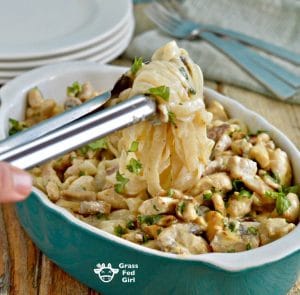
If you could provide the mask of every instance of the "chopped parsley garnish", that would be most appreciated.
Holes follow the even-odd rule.
[[[184,214],[183,213],[185,209],[186,205],[187,204],[183,201],[181,202],[177,205],[178,211],[180,214]]]
[[[130,148],[129,148],[128,152],[134,152],[138,151],[139,142],[137,141],[133,141],[131,144]]]
[[[298,184],[299,185],[289,186],[291,187],[282,186],[281,190],[282,188],[282,190],[285,194],[292,193],[300,195],[300,185]]]
[[[212,192],[208,192],[203,194],[203,199],[207,201],[211,200],[212,196]]]
[[[228,225],[228,227],[231,232],[235,232],[236,230],[236,224],[234,222],[230,222]]]
[[[79,148],[79,151],[84,155],[90,150],[94,151],[104,149],[108,149],[107,142],[106,138],[102,138],[100,139],[99,139],[94,142],[88,144]]]
[[[139,215],[137,218],[139,223],[142,224],[152,225],[157,223],[160,220],[162,216],[160,215]]]
[[[79,172],[79,176],[85,176],[85,172],[81,171]]]
[[[91,150],[95,150],[106,149],[108,148],[107,143],[107,142],[106,138],[103,138],[99,139],[94,142],[90,143],[87,145]]]
[[[244,197],[251,198],[252,194],[250,191],[243,189],[239,192],[239,197]]]
[[[9,122],[10,126],[9,131],[9,136],[13,135],[17,133],[26,129],[27,128],[26,124],[20,121],[16,120],[12,118],[9,118]]]
[[[126,233],[126,229],[121,226],[122,225],[118,225],[114,227],[114,231],[115,235],[116,235],[120,237]]]
[[[252,235],[257,235],[258,231],[259,230],[255,227],[251,226],[247,228],[247,232]]]
[[[186,80],[189,80],[189,78],[185,68],[184,67],[180,67],[179,70],[183,76]]]
[[[100,212],[96,214],[96,218],[99,219],[100,219],[106,215],[104,213],[100,213]]]
[[[163,85],[158,87],[149,88],[148,92],[153,95],[160,97],[164,100],[167,101],[169,101],[170,93],[170,88],[166,86]]]
[[[234,179],[232,182],[233,189],[236,191],[241,191],[239,190],[243,189],[244,184],[243,183],[242,181],[238,179]]]
[[[174,190],[170,188],[169,190],[168,188],[167,195],[169,197],[173,197],[175,192],[174,191]]]
[[[246,246],[246,250],[251,250],[252,248],[251,244],[249,243],[247,243]]]
[[[127,228],[131,230],[134,230],[136,228],[134,220],[129,220],[126,225]]]
[[[116,176],[117,183],[114,186],[115,192],[120,193],[120,194],[124,192],[125,186],[129,181],[129,179],[124,177],[119,171],[117,171]]]
[[[142,165],[140,161],[133,158],[131,158],[128,165],[126,167],[131,173],[135,173],[137,175],[141,172],[142,166]]]
[[[291,203],[289,199],[287,199],[286,193],[281,190],[282,191],[277,192],[271,191],[267,191],[265,194],[266,196],[276,200],[276,210],[279,215],[285,214],[283,213],[286,212],[291,205]]]
[[[143,61],[142,57],[136,58],[138,57],[135,57],[133,63],[131,67],[131,73],[134,75],[138,72],[141,67],[142,67]]]
[[[73,97],[77,97],[82,90],[82,86],[78,81],[74,81],[72,85],[67,87],[67,95]]]
[[[280,178],[278,174],[276,173],[271,172],[273,171],[269,171],[265,174],[272,179],[275,183],[280,184]]]
[[[172,124],[176,126],[176,125],[175,121],[176,117],[175,113],[171,111],[168,111],[168,121]]]

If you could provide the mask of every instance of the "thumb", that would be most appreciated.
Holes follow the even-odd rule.
[[[30,194],[32,186],[32,180],[30,174],[24,171],[12,166],[9,164],[4,162],[0,162],[0,202],[15,202],[20,201],[26,198]]]

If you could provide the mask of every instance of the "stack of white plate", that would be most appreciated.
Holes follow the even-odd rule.
[[[61,61],[78,60],[85,60],[106,63],[118,57],[127,47],[132,37],[134,29],[134,22],[132,0],[24,0],[0,0],[0,85],[22,73],[36,67]]]

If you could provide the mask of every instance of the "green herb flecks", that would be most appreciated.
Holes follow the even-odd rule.
[[[94,142],[87,144],[87,147],[94,151],[97,150],[103,149],[107,149],[108,147],[107,143],[107,139],[106,138],[102,138],[100,139],[99,139]]]
[[[142,66],[143,62],[143,58],[142,57],[136,58],[138,57],[135,57],[133,63],[131,67],[131,73],[134,75],[139,71]]]
[[[124,193],[125,186],[129,181],[129,179],[124,177],[124,175],[123,175],[118,171],[117,170],[116,177],[117,182],[114,186],[115,192],[120,193],[118,194]]]
[[[236,223],[232,222],[229,222],[228,227],[231,232],[235,232],[236,230]]]
[[[130,148],[129,148],[128,152],[137,152],[138,150],[139,142],[137,141],[133,141],[131,144]]]
[[[180,202],[177,206],[178,212],[182,215],[186,207],[186,203],[184,201]]]
[[[245,189],[241,189],[241,191],[239,193],[239,197],[242,197],[251,198],[252,194],[251,192]]]
[[[27,127],[25,123],[12,118],[9,118],[9,127],[10,125],[9,132],[9,136],[13,135],[17,133],[26,129]]]
[[[121,226],[122,225],[118,225],[114,227],[114,231],[115,235],[116,235],[120,237],[126,233],[126,229]]]
[[[176,117],[175,113],[171,111],[168,111],[168,123],[169,121],[172,125],[176,126],[176,125],[175,121]]]
[[[291,205],[291,203],[289,199],[287,197],[286,193],[282,191],[277,192],[271,191],[267,191],[265,194],[266,196],[276,200],[276,210],[279,215],[281,215],[285,213]]]
[[[247,251],[252,249],[252,247],[250,243],[247,243],[246,245],[246,249]]]
[[[258,229],[255,227],[251,226],[247,228],[247,230],[248,234],[255,235],[259,234],[258,233]]]
[[[162,216],[160,215],[140,215],[137,217],[139,224],[155,225],[153,224],[155,224],[160,220]]]
[[[168,188],[167,195],[169,197],[173,197],[175,192],[174,191],[174,190],[170,188],[169,190]]]
[[[133,158],[131,158],[128,165],[126,167],[128,171],[137,175],[141,172],[142,168],[142,165],[140,161]]]
[[[153,95],[156,96],[161,97],[163,100],[168,101],[169,101],[170,93],[170,88],[166,86],[163,85],[158,87],[149,88],[148,92]]]
[[[203,198],[206,202],[207,201],[211,200],[213,194],[211,193],[213,192],[207,192],[203,194]]]
[[[67,95],[73,97],[77,97],[82,90],[82,86],[78,81],[74,81],[72,85],[67,87]]]

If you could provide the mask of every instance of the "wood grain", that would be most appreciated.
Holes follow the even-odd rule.
[[[36,294],[45,295],[95,295],[99,294],[75,280],[53,263],[38,250],[21,227],[17,219],[13,205],[5,205],[0,206],[0,295],[32,295]],[[286,104],[236,87],[214,83],[206,80],[205,84],[210,87],[241,102],[249,108],[259,113],[285,133],[300,148],[300,106]],[[300,294],[300,283],[299,281],[289,293],[289,295],[293,295]],[[128,65],[128,61],[115,61],[114,64]]]

